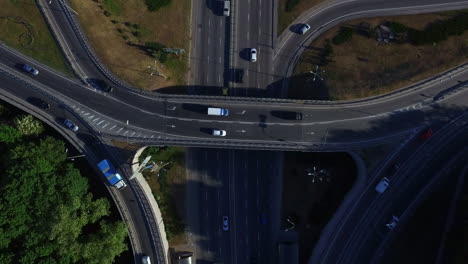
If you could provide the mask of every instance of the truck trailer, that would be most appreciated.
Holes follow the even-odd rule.
[[[96,165],[99,167],[103,174],[111,185],[119,189],[123,189],[127,186],[121,175],[119,174],[113,166],[108,160],[105,159]]]

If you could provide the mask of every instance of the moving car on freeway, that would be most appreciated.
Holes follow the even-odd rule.
[[[151,261],[149,256],[142,256],[142,264],[151,264]]]
[[[70,129],[75,132],[78,131],[78,126],[77,126],[71,121],[67,119],[65,119],[64,124]]]
[[[219,136],[223,137],[227,135],[225,134],[227,134],[225,130],[213,129],[212,135],[215,136]]]
[[[304,34],[311,28],[310,25],[306,24],[305,24],[301,27],[300,32],[300,34]]]
[[[395,228],[399,221],[399,218],[393,215],[392,214],[392,218],[391,221],[387,224],[386,225],[387,228],[391,230],[393,230]]]
[[[96,89],[100,89],[105,92],[110,92],[113,90],[112,86],[108,85],[105,81],[97,79],[95,79],[87,78],[86,81],[90,86]]]
[[[257,50],[255,48],[251,48],[250,51],[250,58],[251,62],[256,62],[257,58]]]
[[[229,229],[229,221],[228,216],[223,216],[223,229],[224,231],[228,231]]]
[[[224,1],[223,14],[225,16],[230,16],[230,1],[226,0]]]
[[[39,74],[39,71],[31,66],[26,64],[25,63],[22,67],[22,69],[31,74],[36,76],[37,75]]]
[[[390,182],[388,178],[386,177],[384,177],[376,186],[375,190],[380,194],[384,192],[385,192],[385,191],[388,187]]]

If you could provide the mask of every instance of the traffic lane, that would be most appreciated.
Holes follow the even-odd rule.
[[[71,132],[76,134],[76,137],[86,144],[86,148],[99,155],[104,155],[103,152],[94,135],[88,128],[86,122],[76,118],[73,114],[61,105],[61,103],[51,99],[40,90],[32,89],[28,86],[24,86],[21,82],[17,82],[10,78],[8,78],[2,81],[2,86],[9,87],[22,88],[11,91],[14,92],[15,96],[27,100],[30,98],[39,98],[50,105],[50,109],[41,109],[40,111],[45,115],[49,116],[50,119],[54,119],[53,117],[57,117],[55,120],[64,131],[68,129],[63,123],[65,118],[69,119],[76,124],[79,128],[77,132]],[[136,198],[129,187],[117,192],[124,198],[124,205],[128,210],[131,215],[131,218],[138,232],[132,235],[137,236],[137,241],[148,241],[140,246],[142,251],[148,254],[154,254],[153,250],[150,243],[151,239],[146,232],[145,228],[146,223],[136,202]],[[31,104],[32,108],[37,107],[35,104]],[[103,180],[103,184],[107,184],[107,182]],[[136,248],[136,250],[140,250],[140,248]]]
[[[385,224],[388,223],[392,215],[396,215],[399,217],[408,205],[418,194],[417,190],[421,190],[426,184],[428,175],[434,175],[445,163],[460,146],[459,144],[460,140],[464,140],[468,134],[465,130],[463,133],[456,132],[455,137],[450,139],[449,143],[441,145],[437,152],[437,159],[425,160],[423,164],[416,164],[413,170],[407,170],[412,172],[416,171],[416,173],[404,173],[405,178],[399,178],[397,182],[394,181],[393,189],[389,189],[385,194],[386,199],[381,202],[374,210],[368,210],[365,218],[367,222],[359,226],[369,226],[369,223],[375,223],[375,226],[381,226],[380,230],[385,229]],[[359,255],[361,247],[367,245],[364,253],[373,252],[381,243],[370,243],[371,237],[376,235],[371,232],[359,232],[361,242],[354,240],[352,245],[356,247],[342,251],[351,254],[355,254],[362,261],[363,255]],[[348,263],[350,257],[346,256],[343,263]],[[434,157],[432,154],[426,158]],[[449,134],[443,137],[449,138]],[[393,197],[391,200],[389,197]]]
[[[418,107],[417,103],[409,106],[407,104],[416,103],[419,96],[419,94],[404,100],[403,104],[398,105],[399,101],[395,100],[389,100],[388,102],[377,104],[372,104],[353,107],[342,107],[338,106],[332,107],[328,106],[320,107],[313,107],[314,109],[306,110],[314,113],[312,114],[304,113],[306,119],[311,119],[319,121],[324,121],[332,119],[353,118],[367,116],[372,114],[377,115],[393,110],[398,107],[402,110],[414,108]],[[41,82],[46,85],[51,86],[59,91],[70,96],[77,97],[84,91],[82,86],[77,85],[71,81],[53,73],[47,71],[43,71],[37,76],[30,76],[26,74],[24,76]],[[171,112],[164,108],[162,104],[156,103],[159,101],[143,96],[139,96],[136,94],[129,95],[123,94],[127,102],[133,102],[146,111],[153,111],[165,112],[169,115],[178,112]],[[241,105],[236,112],[236,108],[231,107],[231,113],[244,113],[235,116],[237,120],[251,118],[257,119],[261,115],[265,115],[262,105],[269,108],[273,104],[265,104],[259,103],[255,105]],[[292,107],[289,109],[279,109],[276,111],[303,112],[301,107]],[[458,80],[450,80],[441,84],[448,86],[455,85]],[[6,56],[9,57],[10,67],[14,67],[18,59],[11,58],[11,56]],[[182,114],[191,115],[195,113],[190,110]],[[2,52],[1,55],[4,59],[7,53]],[[203,118],[212,118],[202,114]],[[467,74],[459,77],[468,77]],[[172,106],[175,102],[170,100]],[[71,84],[76,85],[71,89]],[[184,103],[182,103],[182,110],[184,107]],[[270,112],[275,111],[274,107]],[[67,89],[62,89],[66,87],[70,87]],[[234,106],[237,107],[239,103]]]
[[[350,254],[357,251],[354,249],[342,250],[347,247],[343,245],[359,245],[359,239],[365,239],[364,235],[367,229],[367,228],[372,226],[373,222],[372,214],[382,214],[382,208],[387,208],[381,204],[388,201],[389,194],[394,190],[399,190],[398,185],[402,185],[405,187],[409,186],[411,182],[403,176],[407,174],[401,175],[398,174],[391,178],[390,179],[391,183],[388,189],[384,194],[377,196],[378,195],[373,189],[376,184],[376,180],[369,188],[370,188],[362,198],[356,202],[364,201],[370,201],[371,205],[361,204],[355,207],[352,213],[346,222],[347,223],[336,236],[341,238],[336,243],[332,244],[330,248],[333,247],[335,251],[327,251],[327,253],[334,252],[347,252]],[[421,168],[422,166],[407,164],[398,171],[403,172],[412,171],[416,168]],[[390,216],[383,220],[387,221],[392,217]],[[336,256],[339,254],[331,254],[331,256]],[[406,193],[415,193],[409,191]],[[433,171],[431,168],[428,172]],[[344,259],[345,262],[350,260]],[[419,174],[425,175],[423,172]],[[348,231],[352,229],[352,233]],[[400,197],[400,194],[395,196]],[[330,261],[335,263],[335,260]],[[394,212],[397,216],[399,214]],[[326,258],[327,254],[323,257]],[[412,168],[407,166],[412,166]]]
[[[234,135],[230,132],[225,139],[256,139],[266,136],[270,137],[271,141],[279,141],[292,140],[300,143],[302,138],[309,141],[320,141],[324,134],[320,134],[324,126],[307,127],[303,125],[288,125],[279,123],[274,125],[268,122],[266,117],[256,122],[241,124],[229,124],[228,122],[210,121],[204,120],[200,121],[196,121],[188,119],[168,119],[156,114],[146,112],[140,109],[136,109],[129,105],[121,105],[117,107],[115,100],[111,97],[101,95],[87,89],[77,92],[69,85],[62,85],[50,84],[54,89],[59,90],[62,94],[66,94],[73,97],[76,101],[94,105],[94,110],[118,121],[123,120],[130,120],[133,127],[138,127],[153,131],[163,132],[173,136],[195,138],[200,138],[213,139],[207,129],[214,128],[225,129],[229,127],[234,129]],[[326,124],[330,129],[331,135],[340,135],[344,137],[348,134],[356,137],[347,127],[350,125],[345,122],[338,123]],[[364,132],[373,126],[371,120],[365,120],[361,123],[353,122],[354,130],[362,129]],[[395,131],[396,127],[401,127],[403,118],[399,117],[396,121],[399,121],[398,126],[380,128],[382,134],[388,134],[389,131]],[[411,113],[404,116],[407,126],[411,127],[416,124],[411,117]],[[422,122],[429,120],[427,114],[416,113],[416,117]],[[15,85],[9,85],[4,88],[16,91]],[[84,105],[78,105],[83,109]],[[424,116],[423,120],[418,116]],[[376,131],[370,131],[367,133],[373,133]],[[340,133],[339,128],[344,130]],[[435,111],[435,116],[437,119],[437,114]]]
[[[73,28],[69,22],[64,11],[58,1],[54,1],[48,6],[44,6],[44,8],[50,8],[51,13],[54,19],[59,27],[59,29],[66,42],[65,44],[69,47],[73,54],[73,56],[80,68],[88,77],[99,78],[107,80],[107,77],[99,70],[91,59],[88,55],[85,49],[82,45]]]
[[[359,244],[360,246],[354,251],[355,255],[350,255],[355,259],[366,261],[370,260],[377,250],[385,240],[385,235],[381,235],[390,232],[385,226],[389,222],[393,215],[400,217],[402,213],[406,210],[409,204],[413,201],[417,199],[419,192],[412,192],[414,193],[405,192],[405,194],[410,194],[402,197],[396,196],[398,200],[393,203],[389,207],[393,207],[393,209],[388,209],[384,207],[383,213],[376,216],[376,220],[373,221],[378,223],[375,226],[374,234],[366,234],[364,242]],[[424,173],[420,173],[427,179],[427,175],[430,175],[430,173],[441,173],[437,170],[441,167],[430,165],[431,169],[426,170],[428,174]],[[446,176],[453,177],[456,175],[448,173]],[[421,186],[418,190],[422,189],[425,186]],[[361,248],[365,245],[365,249]],[[460,164],[464,161],[458,162]],[[441,162],[439,165],[443,165]],[[399,223],[400,225],[404,223]]]
[[[165,112],[164,106],[159,99],[146,95],[139,94],[133,91],[125,89],[114,89],[113,92],[107,93],[99,89],[95,89],[77,80],[64,76],[39,65],[28,60],[30,58],[17,56],[17,54],[12,53],[5,49],[0,49],[0,59],[3,65],[5,65],[25,78],[38,82],[66,96],[73,98],[81,98],[83,93],[89,98],[97,96],[104,96],[114,98],[120,102],[120,104],[135,105],[146,111],[152,111],[161,113]],[[39,70],[39,74],[36,76],[30,74],[21,69],[22,64],[27,64]],[[81,101],[86,103],[86,100]]]
[[[282,42],[278,43],[278,52],[275,58],[275,71],[284,77],[288,68],[298,48],[302,46],[305,39],[309,37],[317,29],[326,29],[340,22],[332,22],[337,20],[337,18],[347,17],[351,14],[355,14],[359,17],[370,16],[398,15],[418,13],[429,12],[439,12],[445,10],[444,5],[452,3],[458,3],[450,9],[462,9],[468,7],[468,2],[448,1],[441,5],[439,0],[409,1],[400,0],[392,1],[379,1],[367,0],[365,1],[359,1],[359,5],[354,1],[342,2],[331,7],[323,11],[318,11],[310,18],[302,23],[308,22],[312,27],[308,35],[302,35],[288,31],[282,38]],[[414,6],[412,10],[407,9]]]

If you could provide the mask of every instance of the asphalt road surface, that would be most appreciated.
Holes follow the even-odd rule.
[[[468,125],[467,114],[465,117],[449,126],[442,128],[411,156],[402,166],[397,173],[390,178],[391,183],[389,189],[380,195],[373,189],[380,179],[376,179],[370,183],[358,201],[353,207],[352,212],[338,232],[328,245],[320,251],[315,251],[310,263],[368,263],[390,231],[384,226],[389,222],[393,215],[399,216],[404,213],[410,202],[418,197],[419,192],[425,185],[453,156],[459,150],[465,147],[462,143],[468,135]]]
[[[186,204],[191,241],[194,245],[195,256],[197,260],[218,261],[225,263],[248,263],[254,259],[261,263],[271,263],[275,261],[275,244],[277,233],[279,229],[279,214],[282,172],[282,154],[278,152],[234,150],[221,150],[189,149],[187,162],[188,182],[188,198]],[[229,216],[229,230],[223,231],[223,216]],[[262,162],[266,160],[279,161],[281,162]]]

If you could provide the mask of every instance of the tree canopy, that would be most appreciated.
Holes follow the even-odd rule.
[[[107,199],[95,199],[92,194],[88,192],[88,180],[80,175],[79,171],[67,162],[64,143],[51,137],[47,137],[33,142],[19,142],[2,147],[6,150],[0,163],[3,168],[0,178],[0,257],[0,263],[112,263],[113,259],[127,249],[124,241],[127,235],[126,227],[123,222],[113,222],[109,220],[110,210],[110,205]],[[0,131],[4,144],[13,142],[17,138],[14,131],[1,127]]]

